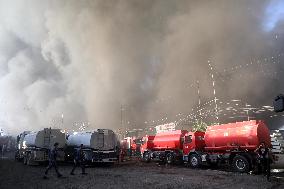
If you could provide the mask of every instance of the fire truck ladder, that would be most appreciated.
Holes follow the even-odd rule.
[[[104,147],[104,130],[99,130],[98,133],[99,133],[98,138],[98,145],[100,149],[103,149]]]
[[[51,128],[49,129],[45,129],[44,132],[44,142],[43,146],[49,148],[50,146],[50,142],[51,138],[50,140],[51,132]]]

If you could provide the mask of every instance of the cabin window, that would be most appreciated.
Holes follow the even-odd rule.
[[[181,140],[181,144],[183,144],[185,139],[185,137],[183,137],[179,140]]]
[[[185,136],[185,143],[191,143],[192,141],[192,136],[190,134],[189,136]]]
[[[147,142],[147,138],[146,137],[142,139],[142,145],[143,145]]]
[[[141,144],[142,142],[142,140],[140,139],[136,139],[133,141],[137,144]]]
[[[198,136],[197,139],[201,141],[204,140],[204,137],[200,136]]]

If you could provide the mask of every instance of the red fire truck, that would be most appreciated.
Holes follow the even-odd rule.
[[[142,139],[140,138],[130,137],[126,137],[120,142],[121,154],[121,158],[122,160],[127,159],[131,158],[129,157],[134,157],[139,156],[140,158],[140,149],[142,141]]]
[[[271,144],[269,130],[263,121],[253,120],[219,125],[209,126],[205,132],[190,132],[186,130],[179,130],[160,133],[154,136],[147,136],[143,138],[143,142],[141,148],[142,159],[147,162],[154,160],[163,161],[167,163],[172,163],[180,161],[183,162],[187,162],[191,167],[196,168],[202,165],[218,165],[224,163],[230,164],[236,172],[248,172],[253,169],[256,163],[256,155],[253,151],[259,146],[260,142],[265,142],[269,147]]]

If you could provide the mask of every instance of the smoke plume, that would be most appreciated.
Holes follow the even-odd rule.
[[[199,104],[203,104],[215,98],[224,103],[235,98],[256,107],[270,105],[275,95],[283,91],[283,66],[281,62],[283,58],[283,7],[279,1],[242,1],[227,0],[209,1],[131,0],[40,1],[32,0],[22,1],[0,0],[0,127],[9,132],[16,134],[24,130],[38,130],[44,127],[57,127],[70,130],[76,129],[83,122],[90,128],[141,128],[177,120],[191,113]],[[220,116],[220,122],[237,121],[226,116]],[[263,115],[262,119],[268,119],[269,115]],[[214,115],[208,121],[214,122]],[[277,14],[271,14],[277,8]]]

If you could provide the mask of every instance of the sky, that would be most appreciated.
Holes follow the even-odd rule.
[[[279,24],[279,22],[283,21],[284,17],[284,1],[278,0],[272,0],[267,7],[265,11],[265,14],[266,18],[264,19],[263,24],[264,31],[270,32],[271,31]]]
[[[218,121],[214,109],[219,102],[219,112],[229,107],[221,106],[236,99],[259,110],[265,106],[271,106],[273,98],[283,91],[283,63],[284,3],[280,0],[265,1],[267,0],[236,1],[232,0],[205,1],[182,0],[178,1],[166,0],[86,0],[82,1],[70,0],[57,1],[53,0],[28,0],[24,1],[10,0],[0,0],[0,127],[7,132],[16,134],[25,130],[38,130],[44,127],[54,127],[71,130],[76,129],[84,123],[87,129],[102,128],[142,128],[184,119],[184,125],[192,123],[186,118],[202,104],[211,111],[200,119],[208,123],[217,122],[223,123],[242,120],[246,118],[229,118],[241,112],[218,115]],[[262,110],[268,112],[255,117],[267,120],[271,129],[282,126],[281,119],[272,118],[268,110]]]

